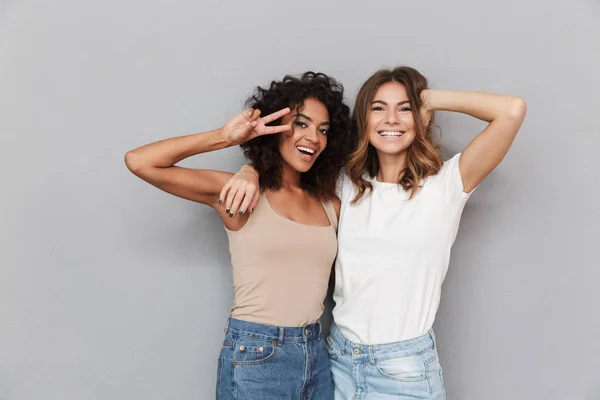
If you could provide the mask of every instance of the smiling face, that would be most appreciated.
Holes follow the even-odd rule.
[[[305,100],[303,106],[295,109],[282,119],[282,124],[292,124],[293,131],[281,133],[280,136],[278,149],[286,165],[290,167],[294,170],[301,173],[308,171],[313,165],[319,155],[323,152],[327,145],[327,135],[330,124],[328,111],[325,105],[318,100],[311,98]]]
[[[380,86],[373,97],[367,116],[367,131],[369,142],[377,151],[381,155],[401,155],[406,152],[416,137],[415,122],[406,88],[401,84],[394,82],[389,82]]]

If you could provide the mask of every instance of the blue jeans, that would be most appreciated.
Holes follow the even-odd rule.
[[[365,345],[352,343],[342,335],[338,328],[333,323],[327,343],[335,385],[335,400],[342,400],[410,400],[446,400],[443,382],[442,370],[438,358],[433,332],[431,331],[423,336],[404,341],[378,345]]]
[[[280,327],[248,322],[230,318],[225,337],[218,361],[216,400],[269,400],[273,399],[308,400],[333,400],[334,389],[328,354],[321,333],[321,327],[319,323],[310,324],[303,327]]]

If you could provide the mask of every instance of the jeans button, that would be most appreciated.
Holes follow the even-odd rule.
[[[356,355],[360,354],[360,350],[357,348],[356,347],[353,351],[354,354]]]

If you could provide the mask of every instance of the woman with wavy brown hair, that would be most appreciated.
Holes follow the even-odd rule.
[[[340,205],[335,193],[337,179],[348,154],[350,111],[344,102],[342,85],[324,74],[307,72],[299,78],[287,76],[281,81],[273,81],[267,89],[259,87],[247,103],[250,108],[233,118],[222,127],[208,132],[169,139],[143,146],[126,154],[126,166],[138,177],[171,194],[210,206],[219,214],[227,232],[233,268],[234,301],[218,363],[217,384],[217,399],[262,400],[281,399],[333,400],[333,383],[327,351],[321,333],[320,319],[332,266],[337,250],[336,231]],[[221,192],[232,174],[226,172],[184,168],[175,165],[188,157],[238,144],[259,174],[257,197],[250,208],[240,209],[222,201]],[[222,193],[235,192],[235,188],[226,188]]]
[[[336,268],[334,323],[328,344],[338,399],[445,399],[445,392],[432,327],[439,304],[442,283],[448,268],[451,247],[455,239],[464,205],[472,192],[506,155],[525,117],[526,106],[523,100],[517,97],[485,93],[431,90],[425,77],[413,68],[399,67],[394,69],[378,71],[365,82],[358,93],[353,118],[358,140],[357,149],[351,156],[338,193],[342,202]],[[460,112],[489,123],[463,151],[444,162],[432,134],[433,112],[438,110]]]
[[[336,389],[336,399],[445,399],[442,371],[438,358],[432,327],[439,304],[442,283],[446,274],[451,250],[464,206],[471,193],[506,155],[525,117],[526,105],[521,98],[489,93],[431,90],[425,77],[413,68],[405,67],[377,71],[362,86],[357,96],[353,116],[353,128],[357,143],[338,185],[338,195],[341,201],[340,226],[338,233],[338,253],[335,266],[334,319],[328,345]],[[460,112],[488,123],[463,151],[444,162],[432,134],[433,112],[438,110]],[[250,175],[239,175],[230,185],[237,185]],[[238,196],[253,196],[251,191],[241,191]]]

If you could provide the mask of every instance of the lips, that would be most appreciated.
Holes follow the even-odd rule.
[[[298,151],[299,151],[304,154],[311,156],[315,154],[316,152],[317,151],[313,149],[305,146],[297,146]]]
[[[390,130],[386,130],[384,131],[378,131],[378,133],[380,136],[387,137],[400,137],[405,133],[404,131]]]
[[[312,162],[315,157],[317,150],[313,148],[305,146],[296,146],[296,148],[299,153],[302,160],[308,162]]]

